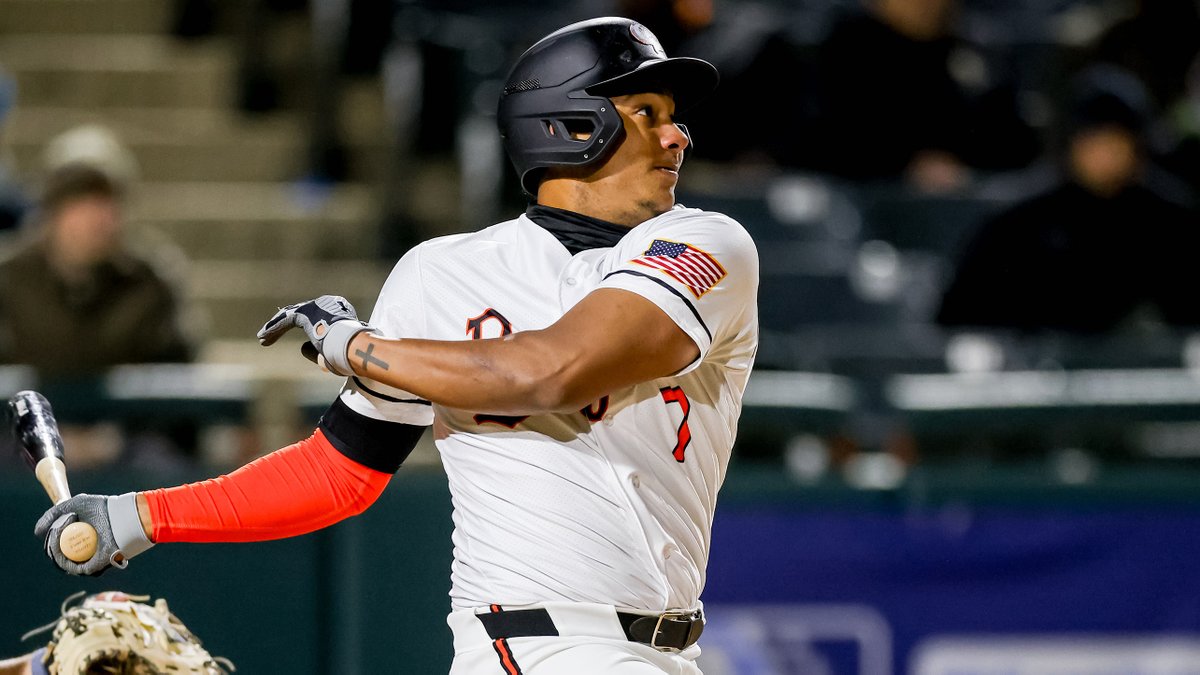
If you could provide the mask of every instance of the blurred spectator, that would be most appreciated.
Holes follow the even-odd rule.
[[[989,170],[1017,168],[1028,164],[1039,154],[1038,136],[1019,118],[1011,88],[997,80],[985,57],[955,37],[951,30],[958,8],[957,0],[868,0],[866,11],[846,15],[835,21],[816,58],[821,131],[819,147],[808,149],[822,168],[855,180],[902,179],[926,192],[943,192],[963,186],[969,179],[969,168]]]
[[[22,187],[14,175],[10,163],[4,155],[0,154],[0,231],[11,229],[19,223],[28,207],[27,201]],[[3,153],[3,130],[8,116],[16,102],[16,82],[2,70],[0,70],[0,153]]]
[[[131,186],[139,177],[139,168],[136,159],[111,130],[99,124],[83,124],[69,129],[57,135],[48,142],[42,154],[42,167],[46,175],[70,164],[86,164],[103,172],[118,186]]]
[[[180,303],[173,289],[147,260],[134,253],[122,240],[122,208],[125,186],[107,173],[89,164],[74,162],[58,168],[47,177],[28,236],[0,265],[0,362],[32,365],[44,376],[86,375],[115,364],[189,360],[192,347],[181,326]]]
[[[194,349],[187,329],[190,317],[172,283],[160,271],[169,262],[138,253],[123,235],[123,208],[128,179],[136,174],[136,163],[109,131],[96,127],[83,127],[66,132],[49,144],[44,158],[48,173],[38,202],[19,239],[0,263],[0,363],[30,365],[38,372],[40,388],[66,386],[65,391],[85,391],[94,377],[113,365],[191,360]],[[67,415],[60,426],[76,467],[81,469],[118,459],[141,468],[165,468],[180,465],[181,455],[195,449],[198,429],[190,422],[163,418],[128,420],[121,425],[103,418],[76,419]]]
[[[941,324],[1063,330],[1088,334],[1116,330],[1144,316],[1140,310],[1153,307],[1159,320],[1171,324],[1200,325],[1192,286],[1197,237],[1196,213],[1165,197],[1146,183],[1145,128],[1152,115],[1147,94],[1136,78],[1124,71],[1105,68],[1088,71],[1078,80],[1069,113],[1066,146],[1061,155],[1065,177],[1046,192],[1018,204],[986,223],[968,248],[943,299],[937,319]]]

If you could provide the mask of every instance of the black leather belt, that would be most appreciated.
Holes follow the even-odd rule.
[[[617,611],[617,616],[628,639],[659,649],[683,650],[697,642],[704,628],[704,620],[701,612],[697,610],[693,612],[671,612],[648,616]]]
[[[696,643],[705,627],[701,611],[691,612],[668,612],[656,615],[644,615],[617,611],[616,615],[627,639],[661,650],[673,650],[680,651]],[[501,610],[493,605],[493,612],[476,615],[492,640],[521,637],[544,637],[561,635],[546,609]]]

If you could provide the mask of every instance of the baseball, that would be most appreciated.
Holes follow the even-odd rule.
[[[66,557],[74,562],[81,563],[91,559],[95,555],[97,548],[97,538],[95,529],[89,524],[82,522],[73,522],[65,527],[62,532],[59,543],[61,549]]]

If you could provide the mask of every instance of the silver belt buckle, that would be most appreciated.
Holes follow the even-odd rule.
[[[666,619],[675,619],[691,621],[695,618],[696,612],[676,612],[665,612],[659,615],[652,636],[650,643],[651,647],[659,651],[666,652],[677,652],[682,651],[678,648],[667,646],[658,646],[657,639],[661,633],[662,622]]]

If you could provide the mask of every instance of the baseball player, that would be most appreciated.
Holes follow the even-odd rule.
[[[689,136],[674,117],[714,90],[718,77],[713,65],[698,59],[668,58],[647,28],[626,19],[604,18],[572,24],[540,40],[519,58],[501,95],[497,119],[507,151],[533,201],[523,216],[472,233],[438,238],[414,247],[394,268],[367,323],[341,297],[327,296],[282,308],[258,333],[265,346],[296,326],[308,337],[302,351],[347,382],[311,437],[212,481],[113,497],[80,495],[47,511],[36,527],[50,557],[67,572],[91,574],[126,561],[158,542],[250,541],[297,535],[360,513],[375,500],[430,423],[448,477],[453,503],[452,627],[455,653],[452,674],[648,673],[695,674],[711,525],[757,345],[757,252],[745,229],[724,215],[674,205],[674,191]],[[100,552],[84,564],[71,563],[58,548],[58,531],[78,517],[101,532]]]

